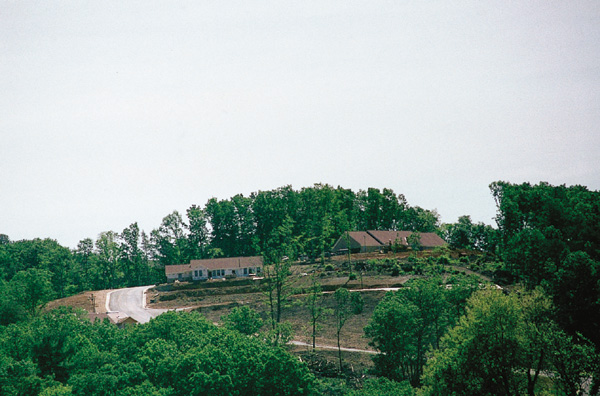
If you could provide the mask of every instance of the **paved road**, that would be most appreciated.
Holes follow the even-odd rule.
[[[142,286],[140,287],[129,288],[116,290],[109,293],[106,298],[106,307],[108,311],[118,311],[123,312],[136,320],[140,323],[146,323],[151,319],[167,311],[163,309],[149,309],[145,307],[145,291],[153,286]]]

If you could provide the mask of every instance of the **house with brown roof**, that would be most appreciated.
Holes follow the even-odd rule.
[[[262,256],[252,256],[250,257],[240,257],[222,258],[198,260],[192,260],[189,264],[171,265],[165,265],[165,272],[168,281],[171,282],[177,280],[182,281],[191,280],[195,281],[228,277],[244,277],[260,275],[263,269],[263,260]]]
[[[332,249],[333,253],[343,253],[349,250],[352,252],[372,252],[385,250],[396,244],[403,245],[409,247],[408,239],[413,232],[411,231],[391,231],[369,230],[367,231],[353,231],[345,233],[337,240]],[[425,249],[432,249],[436,247],[446,245],[445,241],[435,233],[419,233],[421,246]]]
[[[88,315],[91,322],[93,323],[97,320],[102,321],[107,318],[110,322],[120,328],[125,328],[123,327],[134,325],[138,323],[135,319],[129,316],[123,312],[115,311],[111,311],[104,313],[89,313]]]

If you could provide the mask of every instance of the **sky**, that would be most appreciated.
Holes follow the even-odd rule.
[[[163,217],[176,210],[183,214],[193,204],[203,207],[212,196],[219,199],[291,185],[295,190],[321,183],[357,190],[390,188],[405,196],[410,205],[438,211],[442,222],[455,222],[462,214],[493,226],[496,209],[488,184],[497,181],[583,185],[592,190],[600,190],[600,5],[599,1],[182,1],[91,1],[61,2],[0,0],[0,233],[15,239],[51,238],[72,249],[81,240],[109,230],[119,232],[134,222],[147,232],[159,226]]]

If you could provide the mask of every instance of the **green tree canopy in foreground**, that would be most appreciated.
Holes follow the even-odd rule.
[[[447,285],[442,284],[441,279],[417,279],[408,283],[406,288],[393,292],[388,292],[377,306],[365,330],[366,337],[372,338],[370,344],[380,352],[374,359],[376,373],[396,381],[408,380],[414,386],[419,386],[428,351],[438,347],[440,339],[446,330],[457,318],[457,312],[461,313],[467,297],[479,286],[468,278],[455,277],[450,279],[454,283]]]
[[[591,345],[574,343],[572,338],[564,333],[550,318],[550,302],[539,290],[522,296],[515,294],[508,296],[495,289],[487,289],[475,293],[469,300],[466,315],[443,338],[439,349],[434,352],[424,371],[422,395],[534,395],[540,376],[550,372],[557,388],[567,395],[578,395],[585,381],[592,375],[597,358]]]
[[[536,185],[496,182],[489,185],[498,208],[497,220],[501,254],[506,267],[530,290],[541,285],[552,298],[557,310],[557,315],[560,325],[572,335],[581,334],[592,341],[600,351],[600,191],[591,191],[582,186],[553,186],[543,182]]]
[[[197,313],[182,313],[168,312],[145,324],[121,330],[107,322],[91,324],[83,314],[69,309],[59,309],[40,316],[32,320],[0,328],[0,395],[70,394],[86,396],[103,395],[246,395],[250,394],[273,395],[306,395],[311,393],[314,379],[304,364],[281,348],[269,346],[258,338],[251,338],[237,332],[215,326]]]

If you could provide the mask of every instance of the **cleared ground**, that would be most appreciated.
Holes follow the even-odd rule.
[[[417,275],[392,276],[371,271],[361,273],[356,270],[356,265],[369,259],[380,258],[406,258],[410,254],[404,253],[383,255],[375,253],[352,255],[352,272],[349,267],[347,256],[334,256],[323,265],[318,263],[293,265],[289,288],[291,293],[283,313],[283,320],[292,323],[295,335],[294,340],[312,344],[309,312],[305,304],[306,294],[311,282],[311,275],[315,273],[324,291],[323,298],[323,307],[334,309],[335,302],[332,292],[342,286],[360,293],[365,303],[362,313],[349,318],[342,330],[341,337],[342,347],[373,351],[364,335],[364,329],[375,308],[386,292],[379,290],[363,290],[369,289],[402,287],[405,282]],[[260,282],[247,279],[227,280],[229,281],[215,280],[197,283],[186,283],[163,285],[147,290],[147,308],[172,309],[185,307],[203,314],[212,322],[217,323],[235,307],[246,305],[259,312],[265,323],[264,330],[266,330],[269,322],[269,306]],[[96,312],[106,312],[105,299],[108,291],[96,291],[84,293],[48,303],[47,310],[62,305],[68,305],[92,311],[95,303]],[[290,350],[302,358],[311,360],[313,364],[337,366],[337,350],[318,349],[316,357],[308,353],[313,349],[308,346],[290,346]],[[337,346],[335,321],[331,313],[321,318],[316,340],[316,345]],[[349,368],[359,372],[364,372],[372,366],[372,354],[346,351],[342,355]],[[448,270],[473,273],[465,268],[447,266]],[[357,274],[356,279],[349,280],[350,272]],[[427,252],[421,255],[431,254]]]

